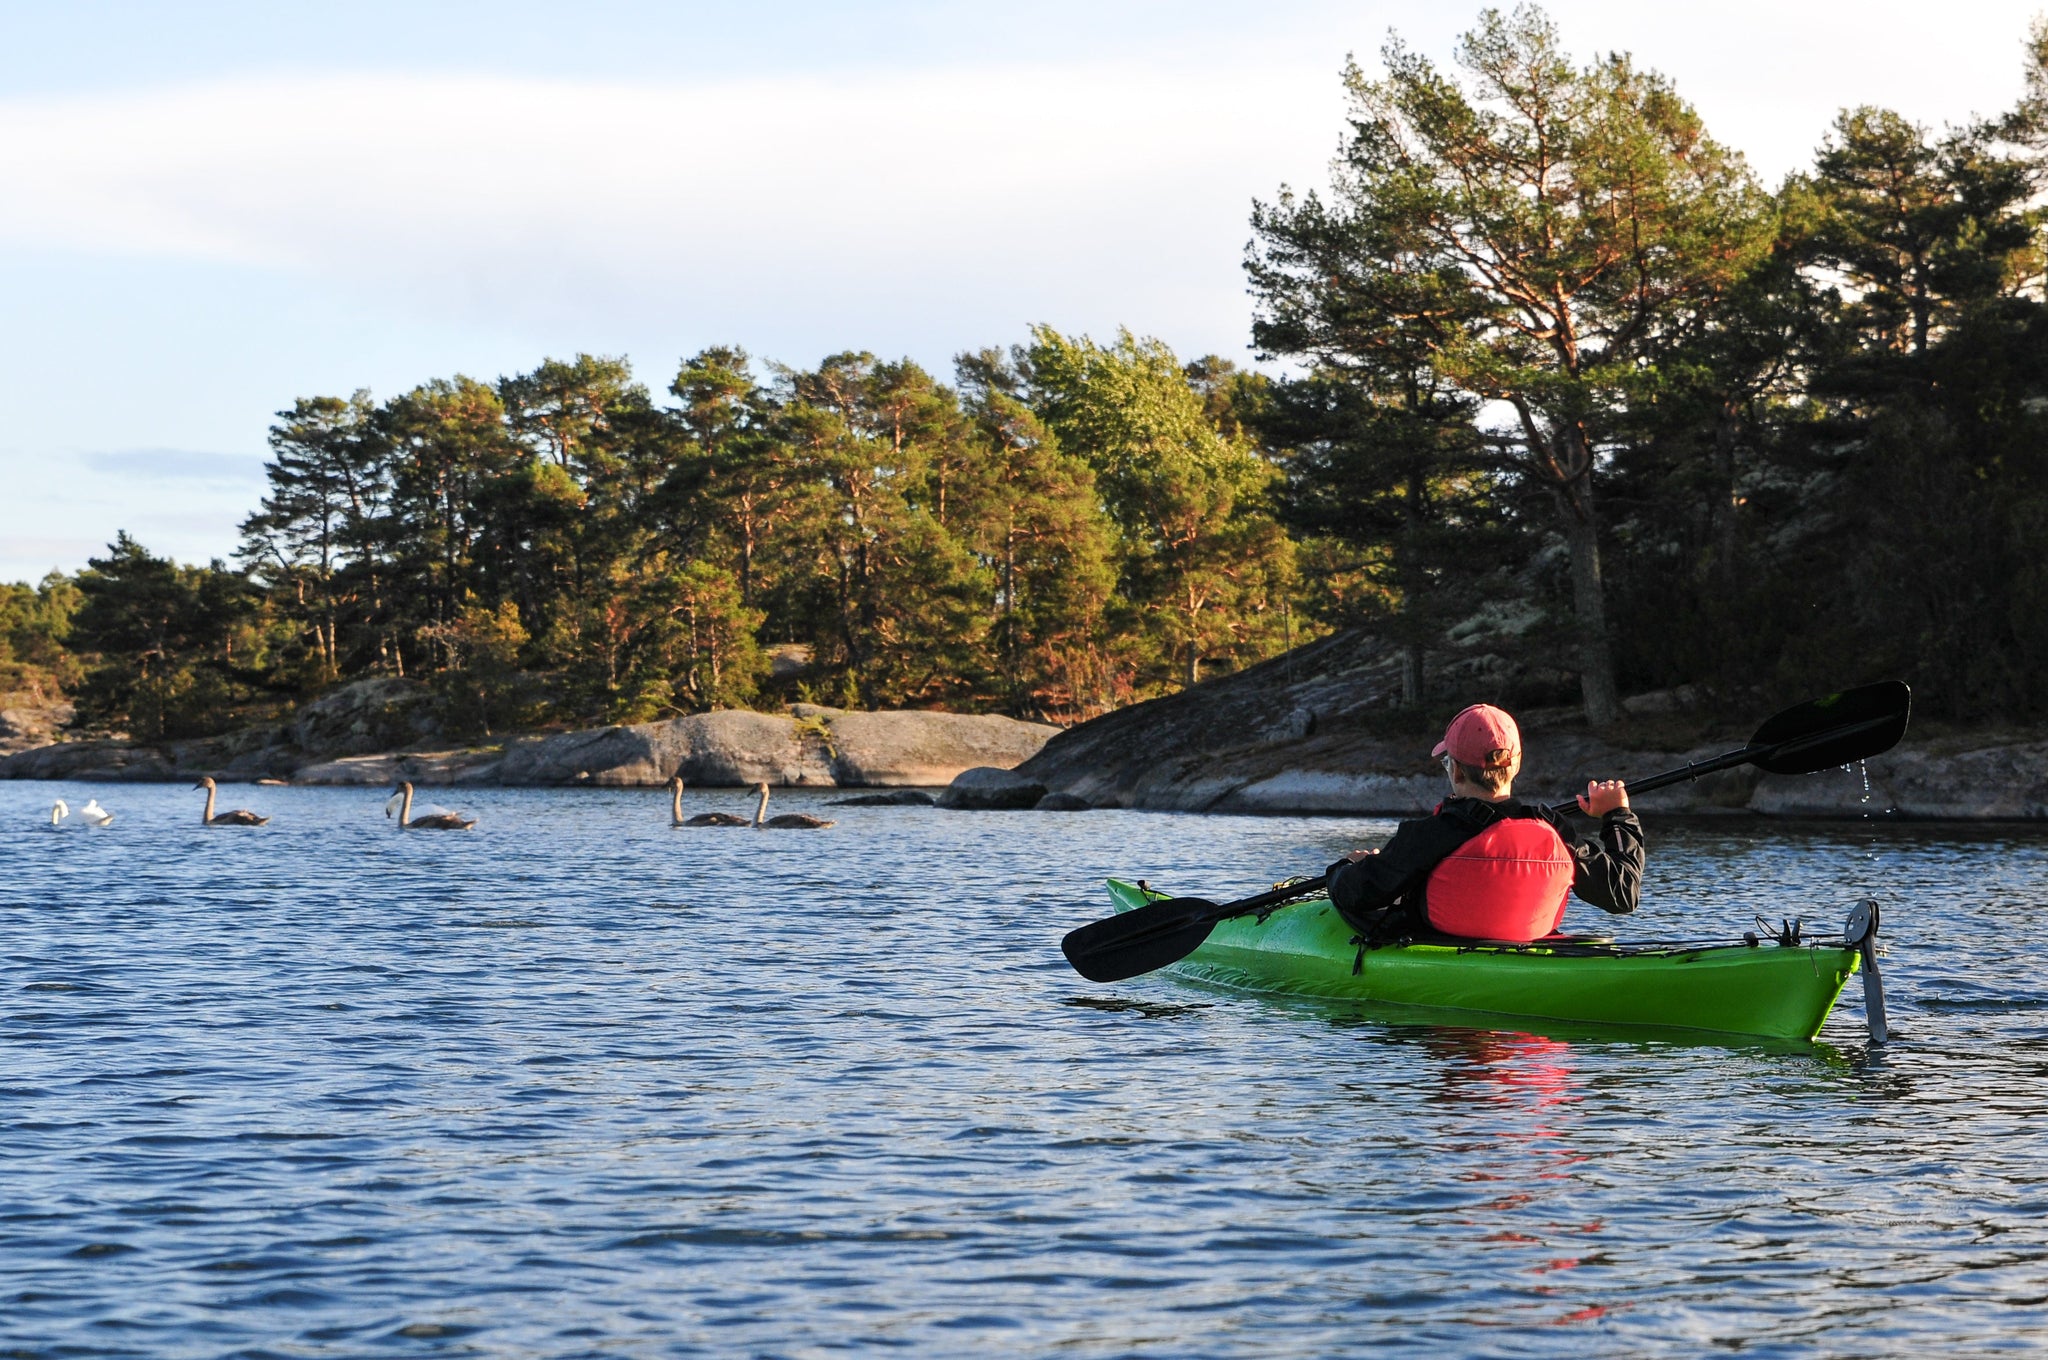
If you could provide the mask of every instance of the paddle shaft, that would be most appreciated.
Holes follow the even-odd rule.
[[[1698,779],[1704,775],[1743,765],[1774,748],[1750,746],[1726,754],[1641,780],[1628,782],[1625,786],[1626,792],[1633,797],[1679,783]],[[1559,814],[1579,809],[1576,798],[1550,805],[1549,810]]]
[[[1865,731],[1873,731],[1893,721],[1890,717],[1880,717],[1779,743],[1752,744],[1720,756],[1629,783],[1625,787],[1631,797],[1700,778],[1704,775],[1764,760],[1797,755],[1802,748],[1817,746],[1823,742],[1836,742]],[[1567,812],[1578,808],[1577,799],[1551,805],[1552,812]]]
[[[1326,886],[1329,878],[1326,874],[1280,886],[1255,896],[1219,906],[1212,904],[1201,915],[1212,923],[1251,913],[1301,897]],[[1158,928],[1134,932],[1125,943],[1135,943],[1189,927],[1187,920],[1161,922]]]
[[[1250,898],[1231,904],[1232,915],[1241,915],[1293,899],[1325,886],[1327,882],[1327,875],[1319,875],[1311,880],[1304,880],[1280,886]]]

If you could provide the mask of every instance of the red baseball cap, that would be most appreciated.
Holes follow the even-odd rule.
[[[1460,764],[1476,768],[1506,767],[1520,751],[1519,730],[1513,718],[1504,711],[1491,705],[1477,704],[1465,708],[1452,719],[1442,740],[1433,749],[1432,755],[1438,757],[1448,754]]]

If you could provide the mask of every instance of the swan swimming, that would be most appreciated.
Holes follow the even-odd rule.
[[[765,817],[769,796],[769,785],[765,780],[757,784],[759,799],[753,824],[756,829],[824,829],[836,824],[833,820],[823,819],[805,813],[784,813],[771,818]]]
[[[722,812],[699,813],[684,820],[681,809],[684,782],[679,774],[672,777],[667,786],[672,793],[671,810],[671,826],[706,827],[737,827],[750,825],[746,818]]]
[[[259,826],[267,824],[269,818],[245,809],[230,810],[216,815],[214,811],[216,796],[216,782],[208,775],[194,785],[195,789],[203,788],[206,792],[206,801],[202,816],[203,826]]]
[[[50,825],[54,827],[60,825],[70,811],[69,807],[62,799],[55,801],[51,810]]]
[[[91,799],[73,815],[78,819],[96,827],[105,827],[110,825],[114,819],[113,814],[100,806],[96,799]]]
[[[401,782],[385,805],[384,812],[388,819],[396,812],[400,829],[472,829],[477,820],[464,818],[457,813],[439,810],[426,813],[416,819],[411,818],[411,812],[414,788],[410,782]]]

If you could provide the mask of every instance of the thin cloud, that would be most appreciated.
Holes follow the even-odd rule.
[[[953,302],[964,285],[1051,312],[1191,250],[1235,258],[1250,198],[1287,171],[1272,148],[1294,146],[1293,170],[1315,172],[1333,144],[1340,93],[1332,73],[1313,93],[1255,74],[1223,85],[1128,70],[1057,68],[641,86],[466,77],[372,75],[234,82],[78,99],[0,102],[0,173],[12,190],[0,207],[0,241],[120,254],[213,260],[315,274],[440,311],[547,321],[570,314],[811,309],[848,314]],[[1212,271],[1221,288],[1238,291],[1228,271]]]
[[[78,458],[92,473],[168,482],[191,482],[241,485],[261,481],[264,475],[264,460],[251,456],[176,449],[135,449],[88,452]]]
[[[59,562],[76,562],[102,550],[104,542],[87,537],[0,535],[0,561],[47,561],[53,565]]]

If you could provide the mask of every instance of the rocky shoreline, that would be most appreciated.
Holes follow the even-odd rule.
[[[1037,752],[1058,728],[1001,717],[922,712],[855,712],[798,704],[784,714],[729,710],[651,723],[513,736],[501,741],[460,747],[419,739],[393,751],[418,706],[408,687],[379,679],[343,687],[303,708],[291,724],[214,738],[147,745],[116,741],[76,741],[37,746],[0,758],[0,778],[132,782],[187,780],[208,774],[226,782],[271,779],[306,785],[390,785],[402,779],[421,785],[590,786],[659,786],[678,774],[693,787],[739,787],[763,781],[782,787],[940,788],[971,767],[1012,767]]]
[[[311,785],[652,786],[679,774],[691,786],[771,785],[858,789],[941,789],[939,805],[962,810],[1078,811],[1096,807],[1264,815],[1414,816],[1429,811],[1444,793],[1425,735],[1389,736],[1383,721],[1398,683],[1398,658],[1366,634],[1339,634],[1253,668],[1068,729],[998,717],[919,712],[858,713],[802,704],[778,714],[731,710],[652,723],[514,736],[498,743],[460,747],[434,742],[417,687],[395,680],[357,681],[308,704],[285,726],[157,746],[102,741],[44,744],[0,757],[0,778],[107,781],[272,779]],[[2048,732],[2033,730],[1908,741],[1859,768],[1786,778],[1738,768],[1645,796],[1638,804],[1648,814],[1669,816],[2030,822],[2048,820]],[[1526,762],[1521,791],[1558,800],[1593,777],[1641,777],[1740,747],[1740,734],[1691,743],[1657,742],[1652,732],[1702,727],[1668,719],[1684,695],[1631,699],[1636,725],[1613,739],[1590,734],[1570,710],[1524,712]]]
[[[1082,752],[1053,746],[979,792],[985,806],[1037,806],[1051,800],[1087,806],[1115,806],[1164,811],[1274,815],[1416,816],[1428,813],[1446,793],[1444,779],[1427,757],[1426,744],[1325,740],[1192,753],[1144,772],[1087,764]],[[2048,820],[2048,741],[1954,749],[1949,744],[1905,745],[1856,767],[1800,776],[1766,775],[1751,769],[1727,771],[1645,795],[1635,803],[1646,814],[1684,817],[2028,822]],[[1592,778],[1645,776],[1721,754],[1739,742],[1663,751],[1626,749],[1581,736],[1547,742],[1532,755],[1517,790],[1545,801],[1564,799]]]
[[[1027,807],[1043,802],[1189,812],[1282,815],[1414,816],[1429,812],[1446,792],[1426,734],[1389,738],[1374,717],[1388,711],[1399,685],[1398,656],[1367,635],[1347,632],[1185,692],[1124,709],[1062,733],[1012,771],[976,774],[979,806]],[[1764,775],[1752,768],[1730,770],[1647,795],[1638,803],[1645,813],[1670,816],[1975,821],[2048,820],[2048,731],[2032,730],[1906,742],[1860,767],[1801,776]],[[1740,748],[1745,735],[1671,746],[1644,738],[1647,726],[1688,727],[1670,718],[1686,696],[1660,695],[1632,699],[1637,740],[1595,737],[1570,709],[1522,714],[1526,753],[1520,792],[1559,801],[1592,778],[1643,777]]]

